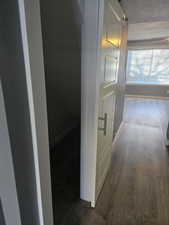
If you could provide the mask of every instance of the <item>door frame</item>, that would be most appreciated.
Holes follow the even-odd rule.
[[[18,4],[20,19],[20,25],[25,66],[27,87],[30,116],[31,129],[33,145],[33,149],[35,169],[36,183],[37,199],[37,203],[39,215],[39,221],[40,225],[53,225],[53,218],[52,195],[51,186],[50,163],[49,149],[48,130],[47,112],[46,97],[45,78],[43,56],[42,33],[41,28],[40,5],[39,0],[17,0]]]

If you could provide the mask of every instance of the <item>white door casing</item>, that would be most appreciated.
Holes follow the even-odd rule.
[[[45,78],[43,56],[42,34],[41,27],[40,4],[39,0],[18,0],[19,11],[20,17],[20,25],[22,37],[22,41],[26,74],[27,88],[29,104],[31,127],[33,146],[34,161],[35,167],[37,196],[39,216],[40,225],[53,225],[53,212],[52,201],[51,182],[50,167],[49,148],[48,131],[47,110],[46,97]]]

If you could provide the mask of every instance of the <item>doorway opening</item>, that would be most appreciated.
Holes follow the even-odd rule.
[[[51,158],[51,166],[55,223],[62,223],[73,203],[79,200],[79,176],[80,154],[75,150],[74,146],[79,146],[80,152],[80,98],[81,94],[80,85],[80,60],[81,56],[80,46],[81,34],[79,29],[80,25],[75,18],[79,13],[74,13],[79,7],[72,1],[57,3],[51,2],[49,3],[41,0],[41,10],[43,41],[45,60],[47,101],[49,126],[49,134]],[[116,1],[105,0],[105,8],[98,0],[94,6],[93,1],[87,0],[85,6],[86,32],[84,36],[87,51],[84,57],[86,73],[88,75],[85,83],[87,92],[85,93],[88,104],[86,108],[87,116],[83,118],[83,122],[87,123],[88,129],[84,130],[89,144],[84,152],[88,155],[85,166],[87,177],[84,187],[87,201],[88,199],[95,207],[96,199],[102,197],[102,186],[106,187],[104,182],[107,172],[106,168],[111,157],[112,143],[112,132],[107,132],[107,127],[111,129],[107,124],[113,127],[113,123],[107,123],[107,119],[111,119],[109,115],[113,111],[106,99],[112,100],[112,96],[117,92],[116,101],[115,114],[118,114],[118,118],[119,122],[117,127],[121,124],[124,99],[124,95],[129,90],[132,94],[131,84],[127,84],[127,89],[125,93],[125,64],[127,39],[126,34],[128,29],[128,25],[123,11]],[[133,204],[133,189],[137,183],[133,182],[133,175],[136,182],[137,173],[142,178],[152,176],[152,170],[147,162],[147,171],[144,170],[144,164],[138,162],[136,170],[128,154],[128,150],[131,150],[131,155],[135,149],[139,149],[137,139],[142,135],[137,125],[134,133],[131,129],[129,140],[128,138],[128,120],[126,123],[122,123],[123,128],[122,139],[119,140],[120,135],[116,136],[119,142],[116,141],[117,147],[112,150],[120,149],[122,151],[114,152],[112,166],[114,167],[111,182],[113,185],[110,191],[111,197],[107,197],[113,202],[106,201],[106,207],[113,207],[106,215],[110,216],[111,224],[115,224],[120,223],[118,219],[117,215],[124,215],[123,220],[127,223],[129,218],[127,210],[133,209],[137,208]],[[98,78],[97,69],[99,50],[102,56],[100,66],[105,69],[102,72],[103,89],[99,95],[99,85],[96,85]],[[116,76],[111,77],[117,70],[119,64],[118,61],[123,61],[123,66],[119,65],[119,72],[122,76],[118,78],[118,84],[116,88],[112,82]],[[159,131],[155,132],[156,136],[152,135],[146,128],[144,135],[141,139],[144,149],[145,145],[144,138],[151,134],[153,144],[155,136],[158,141]],[[105,104],[101,104],[100,114],[98,117],[98,97],[103,98]],[[97,133],[98,129],[101,135],[100,142],[100,151],[97,151]],[[139,188],[135,193],[140,200],[139,201],[142,210],[142,195],[140,199]],[[101,216],[102,224],[106,224],[104,211]],[[91,210],[91,214],[95,217],[95,212]],[[151,90],[149,86],[144,93]],[[144,213],[138,218],[144,218]],[[150,198],[150,200],[149,204],[154,205]],[[133,218],[137,218],[137,211]],[[102,38],[100,41],[98,47],[98,39]],[[152,145],[153,151],[157,149]],[[98,194],[95,195],[97,186]],[[140,87],[137,84],[137,92]],[[133,123],[129,127],[133,129]],[[158,173],[154,173],[158,179]],[[74,179],[78,179],[69,185]],[[133,136],[135,145],[133,145]],[[160,146],[163,143],[159,141]],[[144,197],[144,188],[142,193]],[[146,193],[149,198],[149,192]],[[152,70],[151,66],[148,70]],[[148,144],[145,148],[149,148]],[[71,192],[75,191],[75,195]],[[99,206],[103,206],[102,202]]]
[[[80,7],[77,1],[69,0],[57,1],[51,0],[53,1],[40,0],[41,16],[43,44],[45,72],[45,78],[47,101],[48,124],[49,136],[50,158],[51,170],[52,190],[53,204],[54,220],[55,224],[61,224],[71,208],[80,198],[80,125],[81,103],[81,40]]]
[[[129,121],[137,122],[140,124],[145,124],[153,126],[159,126],[162,128],[164,135],[165,140],[168,123],[167,109],[168,105],[168,101],[169,69],[168,65],[169,61],[169,50],[166,45],[166,43],[164,47],[163,41],[158,41],[158,45],[156,42],[152,45],[151,41],[147,41],[144,43],[138,41],[131,47],[129,43],[129,46],[127,63],[126,76],[126,95],[124,120]]]

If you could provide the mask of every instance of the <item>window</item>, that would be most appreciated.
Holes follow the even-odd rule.
[[[169,49],[157,49],[153,50],[130,50],[128,53],[127,76],[127,83],[148,84],[169,84]]]

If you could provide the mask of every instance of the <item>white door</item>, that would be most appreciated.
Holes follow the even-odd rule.
[[[101,52],[100,63],[101,69],[99,81],[100,88],[99,93],[99,106],[98,129],[97,145],[96,178],[96,190],[95,195],[97,200],[99,194],[102,188],[110,164],[112,153],[113,127],[114,129],[114,117],[116,101],[116,87],[118,80],[118,71],[120,56],[120,52],[122,33],[123,19],[116,8],[112,0],[104,0],[104,7],[103,26],[101,38]]]
[[[119,66],[122,38],[124,23],[124,19],[125,15],[117,0],[84,0],[83,15],[82,38],[82,92],[81,137],[81,198],[89,202],[94,208],[96,201],[103,186],[110,162],[112,151],[112,145],[114,122],[114,117],[116,98],[116,88],[118,85],[118,76]]]
[[[4,103],[3,95],[1,86],[1,82],[0,84],[0,225],[21,225],[20,214],[20,213],[17,196],[15,180],[14,173],[12,157],[11,153],[9,137],[6,118]]]

